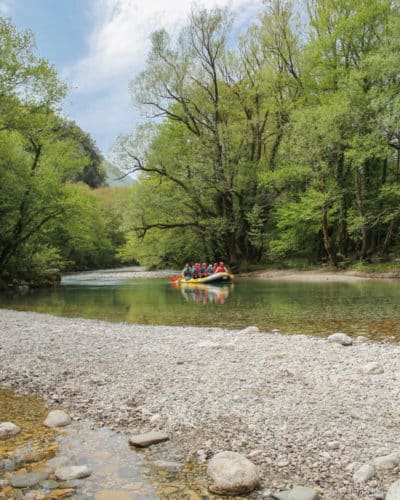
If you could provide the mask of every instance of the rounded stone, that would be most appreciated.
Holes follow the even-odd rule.
[[[65,426],[70,424],[71,420],[70,416],[65,412],[62,410],[52,410],[48,415],[44,423],[47,427],[60,427]]]
[[[346,334],[341,332],[331,334],[327,339],[328,342],[342,344],[340,345],[346,346],[350,346],[354,343],[353,342],[352,338]]]
[[[373,465],[369,464],[364,464],[354,472],[353,477],[353,481],[356,483],[365,483],[375,475],[375,468]]]
[[[258,327],[256,326],[249,326],[240,331],[242,332],[240,333],[247,334],[260,333],[260,331]]]
[[[58,468],[55,472],[55,476],[59,479],[65,481],[75,479],[81,479],[87,477],[91,475],[91,470],[85,465],[80,466],[66,466]]]
[[[19,474],[15,474],[11,477],[10,482],[11,486],[15,488],[22,488],[31,487],[48,478],[49,473],[44,471],[40,471],[38,472],[32,472]]]
[[[385,500],[399,500],[400,498],[400,480],[397,480],[397,481],[391,484],[386,495]]]
[[[0,440],[4,440],[9,438],[15,435],[20,432],[20,428],[18,426],[11,422],[4,422],[0,423]]]
[[[242,455],[235,452],[225,451],[217,454],[208,462],[208,473],[213,482],[209,489],[212,493],[230,495],[238,495],[250,492],[257,488],[260,482],[259,474],[257,468],[252,462]]]

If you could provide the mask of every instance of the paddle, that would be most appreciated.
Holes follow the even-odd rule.
[[[183,277],[173,277],[169,280],[172,282],[175,282],[181,279]]]

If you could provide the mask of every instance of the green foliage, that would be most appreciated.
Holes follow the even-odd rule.
[[[34,54],[34,41],[31,32],[18,32],[9,20],[0,18],[0,233],[0,270],[6,279],[17,277],[36,280],[49,268],[88,267],[114,263],[115,251],[113,244],[118,245],[121,240],[113,241],[117,228],[110,229],[111,223],[104,215],[95,197],[87,188],[70,183],[81,178],[94,187],[104,182],[104,175],[100,166],[102,158],[89,135],[84,132],[75,124],[64,120],[57,115],[58,107],[65,94],[66,86],[60,82],[54,69],[47,62]]]
[[[399,216],[397,191],[400,183],[400,136],[398,130],[400,103],[397,68],[400,62],[400,18],[398,4],[389,1],[339,0],[314,0],[308,3],[308,19],[297,19],[291,1],[274,0],[266,5],[262,16],[238,41],[238,51],[228,47],[230,20],[226,11],[194,11],[177,40],[164,31],[154,32],[147,67],[131,85],[135,100],[149,115],[157,114],[157,124],[143,126],[133,139],[120,142],[121,165],[139,174],[129,213],[124,219],[124,227],[145,238],[141,243],[155,262],[161,253],[179,255],[178,241],[183,227],[202,243],[205,255],[225,255],[233,266],[240,262],[303,257],[313,261],[327,261],[335,267],[353,258],[363,258],[378,253],[384,255],[397,248]],[[160,239],[164,229],[172,233],[155,252],[150,232]],[[145,259],[146,250],[142,250],[137,255]]]

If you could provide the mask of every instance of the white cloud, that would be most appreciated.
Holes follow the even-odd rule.
[[[7,16],[11,14],[12,7],[13,3],[11,0],[3,0],[1,1],[0,2],[0,15],[3,16]]]
[[[72,95],[78,102],[86,102],[86,107],[92,108],[91,119],[84,115],[84,108],[79,105],[77,110],[72,107],[71,111],[78,123],[85,129],[85,123],[92,126],[86,129],[98,137],[99,131],[95,132],[93,128],[108,127],[111,133],[114,124],[114,138],[120,131],[118,125],[128,123],[128,112],[133,117],[128,90],[128,84],[144,66],[149,46],[149,36],[153,31],[162,27],[172,33],[177,33],[185,22],[192,5],[189,0],[106,0],[94,0],[92,6],[92,19],[94,27],[89,36],[88,53],[72,67],[66,68],[65,75],[75,89]],[[229,5],[237,14],[237,25],[245,23],[261,9],[262,0],[202,0],[201,6],[207,8]],[[100,108],[93,109],[93,102]],[[92,101],[89,107],[87,99]],[[111,103],[113,111],[108,108]],[[106,147],[112,142],[110,138]],[[99,145],[104,149],[104,145]]]

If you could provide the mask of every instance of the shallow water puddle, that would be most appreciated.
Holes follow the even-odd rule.
[[[205,467],[195,463],[183,464],[177,468],[167,465],[179,460],[179,454],[174,450],[172,442],[163,443],[139,453],[129,446],[126,435],[117,433],[107,428],[93,429],[91,422],[75,422],[68,426],[57,431],[46,428],[43,423],[49,411],[42,399],[33,396],[19,395],[0,389],[0,422],[10,421],[21,427],[21,432],[15,436],[0,442],[0,498],[15,499],[23,498],[28,492],[32,492],[32,498],[46,500],[68,497],[81,500],[132,500],[175,499],[200,500],[221,498],[208,492]],[[54,481],[53,476],[31,487],[14,488],[9,484],[13,475],[42,471],[50,458],[66,456],[72,465],[87,465],[93,473],[85,479],[70,481]]]

